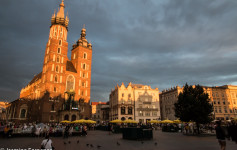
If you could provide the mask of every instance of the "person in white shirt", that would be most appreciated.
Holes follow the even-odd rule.
[[[41,149],[54,149],[52,145],[53,142],[52,141],[49,137],[49,135],[46,135],[45,139],[42,141],[41,145]]]

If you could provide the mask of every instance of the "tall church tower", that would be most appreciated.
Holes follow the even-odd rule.
[[[90,93],[91,77],[91,73],[92,55],[92,44],[87,42],[86,35],[86,30],[84,26],[81,31],[81,35],[79,39],[73,46],[71,53],[71,60],[76,69],[79,76],[79,86],[77,90],[76,88],[76,93],[78,93],[79,99],[81,98],[85,100],[86,103],[88,103],[90,99]]]
[[[51,19],[51,23],[49,37],[45,52],[43,67],[42,74],[42,82],[44,85],[44,90],[49,92],[52,97],[60,95],[56,93],[63,93],[65,89],[65,84],[62,82],[66,80],[64,75],[66,70],[66,63],[68,59],[67,57],[68,47],[67,37],[69,18],[68,20],[68,16],[65,17],[64,12],[65,5],[64,4],[64,0],[61,1],[60,7],[56,15],[54,11],[54,13]]]

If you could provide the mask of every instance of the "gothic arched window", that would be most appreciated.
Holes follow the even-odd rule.
[[[76,120],[76,115],[72,115],[71,120],[72,121]]]
[[[56,61],[58,63],[60,63],[60,57],[58,55]]]
[[[58,82],[58,78],[56,74],[55,79],[55,80],[53,81]]]
[[[60,49],[59,47],[57,52],[60,54],[61,52],[61,47]]]
[[[56,70],[55,68],[56,72],[59,72],[59,66],[56,66]]]
[[[26,109],[21,109],[20,118],[25,118],[26,116]]]
[[[67,91],[74,90],[75,84],[75,79],[73,75],[69,75],[67,78],[66,85],[66,89]]]
[[[84,53],[83,56],[84,59],[87,59],[87,53]]]
[[[64,116],[64,120],[69,120],[69,115],[68,114]]]

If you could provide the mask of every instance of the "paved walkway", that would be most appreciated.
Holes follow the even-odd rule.
[[[89,131],[88,136],[86,137],[71,137],[66,140],[61,137],[56,138],[52,137],[53,143],[56,149],[57,150],[99,150],[97,149],[104,150],[122,150],[120,149],[127,150],[220,150],[219,146],[215,136],[187,136],[180,133],[169,133],[158,131],[153,132],[154,137],[153,140],[143,141],[122,140],[122,134],[113,134],[109,135],[108,132],[102,131]],[[4,150],[2,148],[14,148],[22,148],[26,149],[30,148],[34,149],[35,148],[40,148],[40,144],[43,138],[20,137],[18,138],[0,139],[0,146],[0,150]],[[227,150],[237,150],[237,144],[231,141],[227,141]],[[98,145],[102,146],[99,148],[96,146]],[[79,143],[77,144],[78,139]],[[66,144],[63,143],[66,142]],[[70,145],[69,143],[70,140]]]

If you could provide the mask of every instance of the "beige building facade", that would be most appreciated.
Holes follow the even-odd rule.
[[[208,93],[209,97],[211,101],[210,101],[213,105],[213,119],[218,120],[228,120],[232,118],[237,118],[237,86],[233,85],[225,85],[221,86],[215,86],[213,87],[203,86],[204,90],[204,92]],[[183,88],[182,88],[178,86],[176,87],[162,91],[162,93],[160,93],[161,116],[161,120],[168,119],[173,120],[178,119],[175,117],[174,104],[177,102],[179,93],[183,91]]]
[[[121,87],[117,85],[114,90],[111,91],[110,98],[110,120],[120,119],[121,120],[126,120],[130,119],[138,121],[142,123],[144,123],[149,120],[153,120],[161,118],[160,117],[159,95],[159,91],[158,88],[154,89],[153,90],[150,86],[138,84],[133,84],[130,82],[127,87],[122,82]]]

